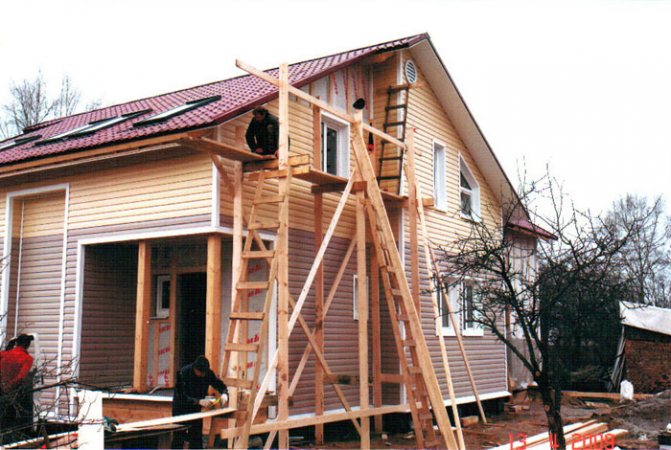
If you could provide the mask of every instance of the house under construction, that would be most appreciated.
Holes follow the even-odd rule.
[[[501,208],[516,195],[427,35],[419,35],[264,71],[238,61],[244,76],[40,123],[25,130],[24,134],[0,143],[0,188],[5,214],[0,216],[5,263],[1,281],[1,330],[4,336],[25,332],[39,335],[40,358],[54,368],[53,383],[69,377],[105,388],[133,387],[104,398],[104,413],[123,422],[169,416],[176,369],[204,353],[230,388],[233,414],[224,420],[213,419],[209,427],[236,447],[246,447],[249,436],[269,433],[268,444],[277,436],[280,448],[288,448],[288,429],[314,426],[317,442],[323,441],[323,424],[350,420],[361,437],[361,447],[368,447],[371,430],[380,430],[384,414],[410,413],[418,447],[464,448],[457,416],[457,404],[476,403],[484,421],[482,402],[508,396],[506,347],[470,319],[473,290],[467,285],[435,289],[440,267],[434,249],[467,234],[475,221],[502,230],[530,247],[535,245],[534,229],[521,209],[512,224],[502,224]],[[244,135],[254,107],[263,105],[280,119],[279,158],[255,155],[246,147]],[[74,393],[63,387],[42,392],[40,402],[53,404],[52,415],[68,415]],[[364,99],[363,110],[351,107],[357,99]]]

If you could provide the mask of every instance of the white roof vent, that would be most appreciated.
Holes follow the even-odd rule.
[[[417,70],[415,65],[413,61],[412,60],[408,60],[405,64],[405,75],[406,81],[410,84],[415,83],[417,80]]]

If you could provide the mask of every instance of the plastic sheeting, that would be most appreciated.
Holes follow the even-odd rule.
[[[671,309],[649,306],[645,306],[628,302],[621,302],[620,308],[623,319],[622,320],[623,325],[663,334],[671,336]]]

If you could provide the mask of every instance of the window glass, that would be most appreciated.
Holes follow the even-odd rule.
[[[434,143],[434,159],[433,163],[434,169],[434,203],[436,208],[445,210],[447,206],[446,195],[446,182],[445,147],[437,143]]]

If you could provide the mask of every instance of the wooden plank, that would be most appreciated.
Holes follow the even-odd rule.
[[[139,242],[138,247],[138,268],[136,302],[135,341],[133,380],[133,389],[137,392],[146,392],[147,388],[147,368],[149,337],[149,320],[151,308],[151,244],[144,240]]]
[[[312,144],[313,148],[313,164],[316,169],[322,170],[322,139],[321,132],[322,128],[321,119],[321,111],[317,105],[312,105],[312,120],[313,118],[312,126],[313,140]]]
[[[256,154],[246,149],[230,145],[223,142],[219,142],[205,137],[196,138],[192,137],[184,137],[177,141],[179,144],[197,151],[218,155],[226,159],[242,162],[261,161],[274,159],[274,156]]]
[[[382,368],[381,336],[380,317],[379,290],[379,269],[376,251],[372,252],[370,270],[371,297],[370,301],[371,307],[371,333],[373,388],[373,405],[376,409],[382,406],[382,384],[381,380]],[[374,432],[382,432],[382,416],[376,415],[374,418]],[[371,228],[376,227],[372,223]]]
[[[268,159],[261,161],[254,161],[243,163],[243,168],[244,172],[252,172],[262,170],[271,170],[279,168],[279,160],[273,157],[272,159]],[[288,161],[288,165],[291,166],[309,165],[311,162],[310,155],[301,154],[297,155],[290,155]]]
[[[268,421],[262,424],[256,424],[251,427],[250,434],[255,435],[280,430],[285,430],[310,426],[321,424],[337,422],[375,415],[381,415],[408,411],[408,405],[394,405],[378,408],[370,408],[366,410],[354,410],[350,412],[331,413],[317,416],[299,418],[282,421]],[[221,439],[227,439],[239,436],[241,428],[229,428],[227,429],[222,429],[220,435]]]
[[[224,408],[201,412],[175,416],[127,423],[121,424],[116,427],[116,432],[120,433],[128,431],[132,431],[170,424],[179,423],[200,419],[225,415],[233,413],[237,410],[231,408]]]
[[[286,196],[284,207],[280,208],[278,220],[281,224],[278,233],[278,247],[277,251],[278,267],[277,287],[278,291],[278,348],[276,353],[278,357],[277,371],[278,405],[278,421],[288,420],[289,412],[288,400],[289,396],[289,316],[289,278],[288,255],[288,224],[289,220],[288,195],[290,178],[282,178],[279,182],[279,193]],[[288,64],[281,64],[279,68],[279,141],[278,158],[280,162],[280,168],[286,167],[288,163],[288,132],[289,128],[288,81]],[[288,430],[280,430],[278,444],[279,448],[289,448]],[[247,420],[253,421],[254,415]],[[246,443],[241,447],[247,447]]]
[[[368,297],[367,281],[366,240],[365,210],[364,212],[365,193],[361,191],[356,194],[357,198],[356,208],[357,242],[357,276],[358,280],[357,287],[358,333],[359,377],[359,399],[360,409],[365,410],[369,408],[368,365]],[[365,449],[370,448],[370,417],[361,417],[361,435],[360,448]],[[361,116],[361,111],[357,111],[357,115]]]
[[[298,97],[341,119],[350,123],[354,122],[353,117],[337,108],[331,106],[330,104],[320,100],[292,86],[287,84],[289,93]],[[281,81],[239,60],[236,60],[236,66],[241,69],[246,71],[276,86],[280,86]],[[382,139],[399,147],[402,149],[406,148],[404,143],[396,138],[362,122],[363,129],[374,134]]]
[[[408,132],[408,166],[406,172],[409,186],[413,187],[410,197],[416,199],[411,204],[415,213],[415,218],[420,220],[419,221],[424,252],[425,264],[428,275],[430,281],[434,279],[431,263],[430,244],[428,240],[428,234],[426,224],[426,219],[424,214],[423,203],[417,200],[422,198],[421,192],[421,188],[416,177],[414,160],[415,156],[414,147],[414,130],[412,127]],[[450,399],[453,416],[456,426],[457,433],[457,438],[460,448],[465,448],[465,444],[456,399],[446,346],[443,334],[442,319],[435,290],[431,289],[432,309],[434,316],[434,325],[437,330],[442,363],[448,388],[448,392]]]
[[[577,391],[562,391],[562,395],[567,396],[573,398],[596,399],[606,399],[610,400],[619,401],[620,399],[620,394],[618,393],[585,392]],[[649,398],[654,397],[654,394],[634,394],[634,400],[643,400]]]
[[[410,255],[411,263],[411,275],[412,295],[415,302],[418,314],[421,321],[421,306],[420,287],[419,264],[419,253],[417,237],[418,233],[418,228],[417,224],[418,220],[416,187],[415,183],[408,182],[409,222]],[[410,129],[406,132],[407,158],[408,171],[415,173],[415,164],[414,133],[411,126]]]
[[[324,320],[324,271],[323,264],[319,264],[315,279],[315,318],[314,337],[318,348],[323,354],[324,350],[324,330],[323,326]],[[323,240],[323,194],[314,194],[314,250],[317,255]],[[324,413],[324,371],[321,365],[317,364],[315,368],[315,415],[321,415]],[[324,445],[324,428],[322,423],[315,426],[315,440],[317,445]],[[321,147],[317,148],[315,145],[315,156],[321,155]],[[319,111],[317,107],[313,106],[313,113],[319,118]],[[320,122],[318,119],[317,128],[318,132],[320,128]]]
[[[220,367],[221,333],[221,300],[222,296],[221,287],[221,235],[209,235],[207,242],[207,262],[206,285],[206,313],[205,336],[205,355],[209,360],[211,367]]]
[[[408,285],[403,269],[403,265],[395,245],[391,245],[389,253],[391,258],[391,265],[396,268],[396,278],[400,288],[405,293],[402,298],[405,308],[411,319],[408,323],[410,334],[417,342],[416,351],[429,398],[434,412],[440,433],[445,442],[445,446],[449,448],[456,448],[457,444],[452,431],[447,413],[443,405],[443,397],[433,367],[431,358],[421,325]],[[363,137],[357,126],[351,128],[353,135],[351,141],[354,148],[354,152],[358,167],[363,178],[368,181],[368,197],[378,219],[378,225],[386,241],[390,243],[395,243],[394,237],[382,199],[371,162],[366,150]]]

